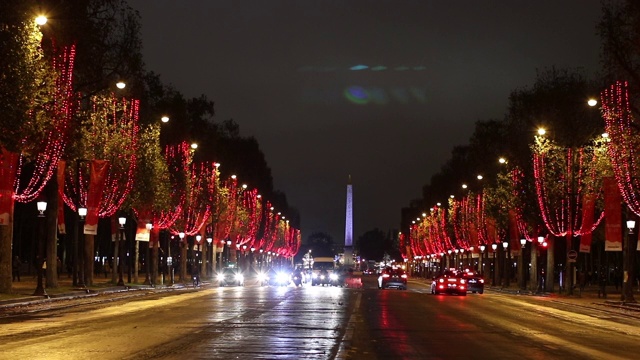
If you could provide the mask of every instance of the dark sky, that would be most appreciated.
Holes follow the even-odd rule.
[[[600,0],[504,0],[500,1],[358,0],[307,1],[249,0],[128,0],[142,15],[144,56],[147,67],[190,98],[204,94],[216,104],[216,122],[232,118],[240,125],[242,135],[256,137],[272,169],[276,189],[286,192],[290,204],[301,212],[303,239],[315,231],[327,231],[338,242],[343,242],[347,177],[352,174],[354,190],[354,239],[375,227],[385,230],[399,228],[400,209],[421,196],[421,188],[448,159],[453,146],[466,144],[477,120],[500,119],[505,115],[509,91],[532,84],[537,70],[552,66],[575,68],[581,66],[594,73],[598,68],[599,39],[594,30],[600,15]]]

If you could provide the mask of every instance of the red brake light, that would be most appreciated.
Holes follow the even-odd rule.
[[[480,283],[484,283],[484,279],[480,279],[479,281]]]
[[[383,278],[387,278],[391,275],[387,274],[383,274],[382,276]]]
[[[406,279],[407,277],[407,275],[406,274],[402,274],[401,277],[402,278]]]

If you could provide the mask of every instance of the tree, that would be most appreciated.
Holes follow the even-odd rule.
[[[597,28],[602,42],[601,55],[606,85],[610,85],[617,81],[628,81],[631,94],[640,94],[640,4],[634,0],[604,0],[602,8],[602,16]],[[636,118],[640,114],[638,101],[637,97],[631,100],[631,110]]]
[[[308,247],[312,250],[312,256],[317,257],[334,256],[336,253],[336,245],[332,237],[328,233],[318,231],[314,232],[307,237],[307,242]]]

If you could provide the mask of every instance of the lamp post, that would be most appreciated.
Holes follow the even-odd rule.
[[[448,250],[447,251],[447,252],[449,256],[447,258],[447,269],[451,268],[451,258],[452,250],[450,249]]]
[[[250,249],[250,266],[251,270],[255,270],[254,263],[254,253],[256,249],[252,246]]]
[[[633,285],[635,284],[634,267],[634,259],[636,251],[632,248],[631,244],[632,240],[630,236],[634,234],[634,229],[636,224],[635,220],[629,219],[626,223],[628,230],[623,250],[623,282],[621,296],[621,301],[629,303],[635,303],[636,301],[633,294]]]
[[[454,254],[455,252],[454,259],[454,268],[457,269],[459,268],[460,263],[458,255],[459,251],[460,250],[456,248],[455,250],[454,248]]]
[[[263,268],[263,254],[264,250],[263,249],[259,249],[260,256],[259,257],[259,263],[260,261],[259,268],[261,272]]]
[[[480,275],[484,276],[485,269],[484,268],[484,251],[486,247],[485,245],[481,245],[479,246],[480,250],[480,260],[478,266],[478,271],[482,274]]]
[[[201,244],[202,236],[198,233],[195,238],[197,247],[195,250],[195,266],[198,267],[202,267],[202,265],[200,262],[204,263],[206,259],[202,259],[202,251]],[[204,271],[200,271],[200,273],[204,273]]]
[[[227,251],[226,258],[226,265],[228,266],[230,261],[231,251],[231,246],[232,242],[229,240],[227,240],[226,243],[227,246],[226,251]]]
[[[493,252],[493,259],[492,263],[493,267],[492,286],[495,286],[496,284],[496,280],[497,274],[496,275],[497,267],[496,259],[497,261],[496,252],[498,246],[497,243],[495,243],[491,244],[491,245]]]
[[[525,252],[525,246],[527,242],[527,240],[523,238],[521,239],[520,240],[521,246],[521,250],[520,255],[518,259],[518,277],[520,284],[520,289],[524,290],[526,289],[525,270],[524,266],[525,262],[524,260]]]
[[[37,286],[32,296],[43,296],[47,298],[49,297],[43,285],[43,277],[45,262],[44,238],[45,234],[44,229],[44,225],[45,217],[44,212],[47,206],[47,202],[42,200],[37,202],[38,218],[38,254],[36,258],[37,274]]]
[[[151,273],[150,258],[151,235],[151,231],[153,227],[152,223],[146,223],[145,226],[149,236],[149,240],[147,243],[147,247],[145,257],[145,279],[144,284],[153,286],[152,275],[151,277],[150,271]]]
[[[242,259],[243,267],[243,271],[247,272],[247,254],[246,256],[247,245],[243,245],[242,248],[242,255],[243,261]]]
[[[213,272],[214,264],[214,257],[215,255],[213,249],[213,238],[209,235],[206,240],[209,246],[210,252],[209,250],[210,255],[207,257],[210,258],[210,262],[208,258],[207,260],[209,262],[209,266],[207,266],[207,276],[211,277]]]
[[[508,250],[509,242],[504,240],[502,244],[504,249],[505,254],[504,267],[504,276],[503,274],[504,282],[504,286],[507,287],[509,286],[509,281],[510,275],[509,266],[508,261],[509,263],[509,252]]]
[[[179,231],[178,236],[180,240],[180,244],[179,248],[181,249],[180,264],[180,281],[185,281],[185,277],[186,273],[186,262],[188,255],[186,251],[183,249],[185,249],[185,245],[183,243],[185,237],[185,233],[184,232],[180,232]]]
[[[174,285],[174,275],[173,260],[171,254],[171,240],[173,236],[172,235],[168,237],[167,242],[167,248],[166,265],[170,281],[169,285],[172,286]]]
[[[119,226],[119,230],[116,242],[116,251],[122,253],[122,249],[119,249],[124,239],[123,237],[124,233],[124,226],[126,223],[126,217],[118,217]],[[116,286],[124,286],[124,282],[123,277],[124,269],[123,254],[119,254],[119,259],[117,259],[118,267],[119,278]]]
[[[531,272],[531,289],[537,292],[540,292],[544,290],[543,283],[544,280],[542,275],[539,276],[538,265],[538,256],[542,257],[542,253],[538,251],[544,243],[545,238],[542,236],[537,236],[537,243],[534,250],[532,243],[531,257],[531,261],[532,267]],[[541,266],[541,270],[545,269]]]
[[[219,270],[221,273],[223,265],[223,256],[225,244],[226,242],[223,240],[221,240],[221,249],[219,257]]]

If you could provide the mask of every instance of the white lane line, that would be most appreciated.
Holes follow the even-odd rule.
[[[360,306],[362,294],[363,293],[359,292],[356,299],[354,309],[349,319],[344,336],[342,337],[340,346],[335,358],[337,360],[343,360],[347,358],[347,354],[350,346],[355,328],[356,321],[355,318]]]

